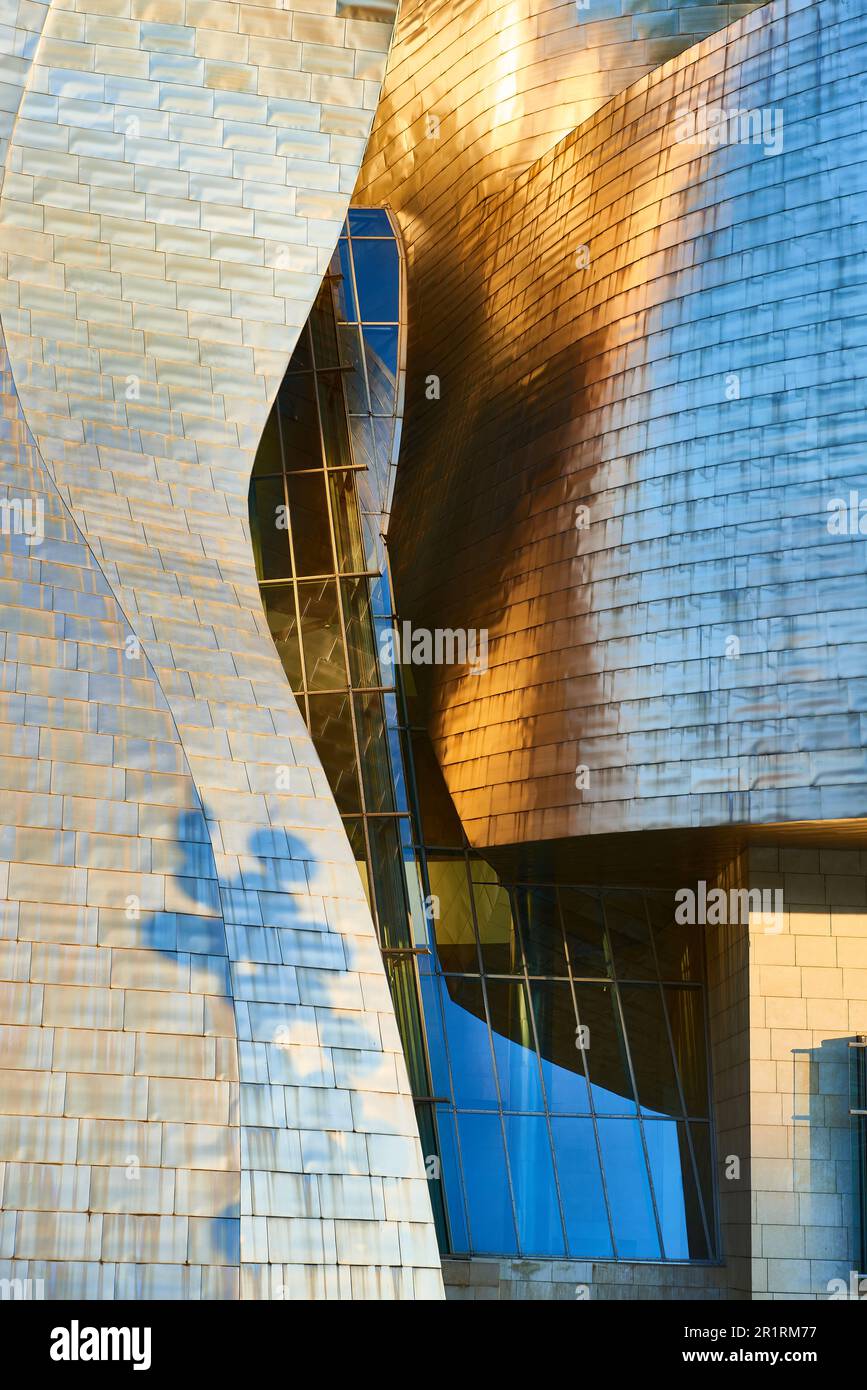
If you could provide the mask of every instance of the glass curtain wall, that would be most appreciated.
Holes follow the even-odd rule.
[[[274,640],[324,766],[356,857],[378,931],[412,1083],[441,1241],[453,1253],[679,1261],[713,1259],[717,1250],[701,933],[674,925],[672,894],[562,885],[501,883],[489,865],[469,850],[415,707],[413,668],[391,666],[384,635],[397,625],[382,537],[389,501],[400,404],[399,252],[386,212],[353,209],[276,401],[254,466],[249,512],[263,600]]]

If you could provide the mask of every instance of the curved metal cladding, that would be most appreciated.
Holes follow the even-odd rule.
[[[480,847],[640,829],[837,820],[864,816],[864,541],[856,523],[830,525],[829,505],[865,485],[865,135],[860,105],[866,60],[863,2],[789,0],[755,11],[622,92],[500,194],[438,226],[438,249],[424,244],[423,216],[410,258],[410,333],[404,437],[391,535],[401,609],[418,626],[489,629],[488,671],[435,667],[430,674],[430,727],[449,787],[471,840]]]
[[[409,245],[421,257],[440,217],[449,218],[456,201],[465,209],[506,185],[613,96],[701,38],[755,8],[755,3],[666,4],[664,0],[500,0],[490,5],[474,0],[403,0],[379,104],[354,201],[389,204],[397,210]]]
[[[0,208],[0,311],[5,338],[2,451],[8,494],[3,510],[2,856],[9,864],[0,958],[0,1169],[4,1163],[0,1247],[4,1276],[44,1278],[47,1297],[439,1297],[437,1249],[406,1072],[373,926],[338,813],[269,634],[259,598],[246,518],[249,472],[270,405],[337,241],[377,97],[392,24],[355,6],[346,18],[339,3],[278,8],[207,0],[127,0],[81,3],[48,10],[11,129]]]

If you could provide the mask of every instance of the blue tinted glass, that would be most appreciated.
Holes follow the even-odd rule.
[[[487,985],[494,1049],[503,1108],[507,1110],[543,1110],[540,1074],[526,992],[523,982],[513,981],[488,980]]]
[[[645,1123],[645,1135],[665,1254],[668,1259],[707,1258],[707,1248],[688,1146],[685,1124],[661,1121]]]
[[[497,1095],[494,1080],[492,1056],[480,982],[451,976],[445,977],[442,998],[456,1104],[470,1108],[492,1109],[497,1107]]]
[[[363,331],[370,394],[371,412],[375,415],[391,415],[394,411],[396,395],[398,327],[374,327],[364,326]]]
[[[353,236],[393,236],[387,213],[383,209],[350,208],[349,213],[349,227]]]
[[[575,1012],[569,982],[551,981],[533,981],[530,986],[539,1045],[544,1086],[549,1110],[564,1113],[590,1113],[588,1089],[581,1050],[577,1045]]]
[[[431,1074],[432,1091],[435,1096],[442,1098],[451,1098],[451,1087],[440,1006],[441,981],[436,977],[422,974],[420,981]]]
[[[399,285],[399,264],[397,248],[393,240],[352,242],[361,318],[365,322],[394,323],[398,321]]]
[[[442,1107],[437,1107],[437,1120],[439,1147],[442,1169],[442,1180],[448,1210],[451,1250],[458,1253],[469,1251],[469,1246],[461,1171],[457,1145],[454,1113]]]
[[[655,1224],[650,1189],[638,1122],[630,1119],[605,1119],[598,1121],[598,1127],[604,1172],[618,1257],[622,1259],[659,1259],[660,1253]]]
[[[592,1120],[553,1118],[552,1128],[560,1193],[566,1226],[569,1254],[574,1257],[609,1257],[613,1254],[594,1130]]]
[[[585,1055],[595,1110],[599,1114],[636,1114],[636,1109],[616,999],[611,985],[580,984],[575,986],[575,996],[579,1023],[586,1032]]]
[[[519,1246],[523,1254],[553,1257],[566,1253],[561,1225],[548,1128],[544,1117],[508,1115],[504,1119],[518,1228]]]
[[[339,322],[357,322],[357,314],[352,280],[349,244],[347,240],[341,238],[330,268],[333,274],[338,277],[335,283],[337,306],[337,318]]]
[[[492,1254],[511,1254],[517,1251],[510,1192],[506,1168],[500,1119],[495,1115],[458,1114],[458,1123],[462,1163],[469,1215],[471,1245],[474,1252]]]

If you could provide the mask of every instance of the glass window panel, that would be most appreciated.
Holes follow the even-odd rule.
[[[276,409],[272,408],[269,414],[263,434],[258,447],[253,466],[253,478],[283,472],[282,454]]]
[[[455,1101],[458,1106],[486,1110],[496,1109],[498,1105],[488,1027],[480,981],[456,976],[445,976],[442,1001]]]
[[[638,1092],[639,1103],[643,1114],[680,1116],[682,1109],[677,1088],[674,1065],[662,1003],[662,994],[658,985],[645,986],[620,986],[620,994],[629,1046]]]
[[[343,813],[358,812],[361,808],[355,762],[355,753],[348,693],[331,695],[312,695],[309,699],[309,714],[310,732],[339,810]]]
[[[484,969],[495,974],[520,974],[522,967],[509,892],[497,882],[484,883],[473,883],[473,894]]]
[[[405,948],[412,946],[406,890],[404,858],[396,819],[372,817],[367,822],[381,945],[385,948]]]
[[[553,1117],[551,1123],[560,1193],[566,1229],[569,1255],[575,1258],[610,1258],[613,1253],[593,1122],[589,1119]]]
[[[285,507],[284,480],[282,476],[256,479],[251,483],[250,496],[250,508],[251,536],[258,577],[264,579],[291,578],[291,557]]]
[[[313,369],[313,361],[310,343],[309,326],[306,322],[301,330],[287,370],[290,373],[304,371],[309,371]]]
[[[421,1022],[420,1005],[416,982],[414,957],[405,955],[397,956],[387,955],[383,959],[412,1091],[414,1097],[429,1097],[430,1091]]]
[[[291,687],[296,693],[303,688],[294,585],[270,585],[262,589],[263,603],[270,631]]]
[[[382,695],[376,693],[356,693],[355,704],[359,752],[367,813],[381,813],[394,811],[395,807],[383,713]]]
[[[676,981],[684,980],[695,981],[700,980],[702,975],[701,956],[701,929],[693,925],[675,923],[675,905],[672,893],[648,894],[647,901],[656,948],[660,976],[663,980]]]
[[[439,1248],[445,1250],[449,1249],[445,1212],[445,1195],[442,1174],[441,1151],[437,1130],[434,1108],[431,1104],[416,1101],[415,1106],[416,1119],[427,1176],[427,1184],[430,1197]]]
[[[452,1093],[445,1042],[444,1029],[440,999],[443,983],[439,977],[425,974],[420,977],[420,982],[433,1094],[441,1099],[451,1099]]]
[[[618,1258],[623,1259],[659,1259],[660,1252],[645,1159],[638,1122],[630,1119],[602,1119],[597,1122],[609,1204]]]
[[[296,375],[287,374],[278,393],[277,404],[285,467],[288,472],[321,468],[323,463],[313,373]]]
[[[397,376],[398,331],[396,327],[365,327],[363,331],[372,413],[376,415],[392,415],[395,407]]]
[[[714,1210],[714,1192],[713,1169],[710,1125],[700,1123],[690,1123],[690,1129],[694,1150],[701,1196],[703,1201],[705,1214],[712,1240],[716,1245],[716,1224]],[[712,1257],[716,1251],[710,1251]]]
[[[517,887],[514,892],[528,972],[532,975],[568,977],[568,972],[555,890],[551,888],[535,888]]]
[[[622,891],[604,894],[604,910],[613,953],[615,972],[619,979],[657,979],[655,963],[653,959],[643,893]]]
[[[387,693],[382,696],[385,712],[387,735],[387,744],[391,769],[392,787],[395,803],[398,810],[408,813],[409,809],[405,781],[403,744],[397,722],[397,703],[394,695]]]
[[[317,372],[316,379],[321,414],[326,463],[329,468],[350,468],[353,461],[350,450],[346,404],[343,392],[342,374],[338,372]]]
[[[519,1250],[525,1255],[561,1256],[566,1252],[555,1180],[549,1131],[544,1116],[506,1115],[504,1121],[518,1230]]]
[[[309,319],[315,367],[317,371],[338,367],[340,365],[331,282],[326,281],[321,287]]]
[[[383,209],[351,208],[348,215],[349,219],[349,228],[353,237],[366,236],[377,236],[392,237],[393,235],[387,212]]]
[[[499,1117],[473,1114],[458,1114],[458,1124],[462,1162],[469,1217],[471,1248],[475,1253],[504,1255],[518,1253],[501,1127]]]
[[[590,1105],[582,1052],[576,1041],[576,1020],[570,984],[561,981],[543,982],[533,981],[530,986],[547,1103],[550,1110],[563,1113],[590,1114]]]
[[[442,1167],[442,1178],[448,1211],[450,1248],[453,1253],[467,1253],[470,1247],[467,1227],[463,1186],[456,1134],[456,1120],[454,1114],[443,1107],[437,1107],[437,1128]]]
[[[325,473],[287,474],[286,480],[289,512],[296,572],[299,576],[330,574],[334,568],[325,484]]]
[[[375,461],[371,422],[366,415],[361,417],[350,417],[349,421],[352,443],[352,456],[354,464],[359,468],[372,469],[375,465]]]
[[[356,322],[357,315],[351,269],[349,242],[343,236],[339,241],[329,269],[336,278],[334,283],[337,317],[340,322]]]
[[[544,1110],[539,1066],[525,985],[521,982],[488,979],[486,984],[494,1050],[503,1108],[507,1110],[538,1111]]]
[[[344,689],[347,685],[347,677],[337,600],[336,584],[334,580],[298,583],[298,590],[303,648],[308,690]]]
[[[628,1067],[622,1030],[612,985],[575,984],[574,988],[579,1023],[587,1030],[588,1045],[585,1050],[585,1060],[589,1075],[594,1107],[600,1114],[634,1114],[636,1109]]]
[[[568,887],[559,889],[559,898],[572,977],[603,978],[610,977],[612,973],[605,941],[600,898],[595,894]]]
[[[393,239],[378,241],[352,241],[361,321],[371,323],[397,323],[399,319],[399,261],[397,248]]]
[[[363,821],[359,818],[344,817],[343,822],[359,872],[371,913],[374,911],[371,895],[367,859],[367,852],[363,826]]]
[[[665,1257],[669,1259],[707,1259],[708,1251],[689,1151],[686,1122],[648,1121],[644,1128],[651,1173],[662,1235]]]
[[[350,413],[366,414],[369,410],[366,382],[362,357],[361,341],[358,328],[354,325],[339,325],[338,330],[341,361],[346,370],[342,373],[347,408]]]
[[[379,675],[369,592],[369,581],[365,578],[342,580],[345,627],[351,679],[354,686],[362,688],[379,684]]]
[[[708,1114],[708,1065],[706,1045],[703,995],[700,990],[670,987],[665,987],[665,996],[674,1047],[675,1058],[681,1081],[687,1113],[695,1118],[705,1118]]]
[[[329,471],[328,476],[333,517],[338,571],[342,573],[356,573],[365,569],[365,559],[361,527],[356,496],[355,475],[352,471]]]
[[[465,862],[463,857],[446,859],[429,856],[427,864],[433,914],[432,924],[438,959],[443,971],[478,972],[479,966],[473,927]]]

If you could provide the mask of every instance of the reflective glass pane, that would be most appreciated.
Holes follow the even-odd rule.
[[[383,958],[413,1096],[426,1097],[430,1095],[426,1058],[422,1034],[419,998],[417,990],[414,960],[412,956],[387,955]],[[374,859],[374,876],[377,871]]]
[[[351,414],[367,413],[369,408],[359,329],[354,325],[348,326],[342,325],[338,329],[341,359],[343,365],[352,370],[342,372],[347,408]]]
[[[331,286],[329,282],[325,282],[321,287],[309,319],[315,366],[317,372],[339,366],[339,355]]]
[[[334,571],[334,560],[331,542],[324,472],[288,475],[286,481],[296,574],[300,576],[328,574]]]
[[[521,973],[522,967],[509,892],[496,882],[473,884],[473,893],[484,968],[491,973],[502,974],[512,974]]]
[[[343,822],[360,875],[369,907],[372,914],[374,910],[370,889],[366,844],[365,840],[362,818],[344,817]]]
[[[518,1230],[519,1247],[522,1254],[552,1257],[566,1253],[554,1174],[551,1146],[547,1122],[543,1116],[506,1115],[504,1121]]]
[[[368,236],[378,236],[389,237],[393,236],[387,213],[384,209],[366,208],[351,208],[348,215],[350,231],[353,237]]]
[[[284,490],[284,480],[282,476],[253,479],[250,491],[250,507],[251,535],[258,576],[263,579],[284,578],[291,577],[291,557],[289,543],[289,534],[286,524],[286,506]]]
[[[346,688],[347,680],[335,581],[299,582],[298,590],[303,648],[308,691]]]
[[[361,810],[349,699],[348,694],[319,695],[315,694],[309,697],[309,720],[310,732],[321,760],[339,811],[347,814]]]
[[[613,1254],[593,1122],[589,1119],[555,1118],[551,1122],[560,1194],[566,1228],[569,1256],[608,1258]]]
[[[492,1055],[480,981],[454,976],[445,976],[442,1000],[455,1100],[458,1106],[480,1109],[497,1109],[497,1094],[494,1079]]]
[[[445,1042],[444,1028],[440,1003],[440,995],[444,985],[438,976],[422,975],[420,981],[433,1093],[440,1099],[451,1099],[451,1086]]]
[[[594,894],[568,887],[560,888],[558,892],[569,959],[573,977],[603,978],[610,977],[612,972],[605,944],[600,897]]]
[[[309,326],[306,322],[301,330],[287,370],[290,373],[313,370],[313,361],[310,340]]]
[[[663,1241],[665,1257],[669,1259],[707,1259],[708,1252],[688,1146],[685,1122],[648,1121],[644,1127],[650,1167]]]
[[[338,573],[356,573],[365,569],[365,557],[356,494],[355,473],[351,471],[328,471],[328,483],[330,488]]]
[[[343,387],[342,374],[337,372],[317,372],[316,379],[321,415],[326,464],[330,468],[348,469],[353,462],[350,450],[348,425]]]
[[[493,1042],[503,1108],[507,1110],[541,1111],[543,1107],[540,1073],[526,988],[523,982],[487,979],[487,991]]]
[[[330,266],[331,273],[338,278],[335,282],[335,295],[338,321],[342,322],[346,321],[353,322],[357,320],[357,316],[351,269],[349,243],[345,238],[340,238]]]
[[[365,327],[363,331],[372,414],[391,415],[395,409],[397,377],[398,327]]]
[[[388,949],[412,946],[406,890],[404,860],[396,819],[383,817],[370,817],[367,822],[381,944]]]
[[[659,1259],[660,1252],[645,1159],[638,1122],[630,1119],[602,1119],[597,1122],[607,1191],[617,1255],[620,1259]]]
[[[298,692],[302,687],[302,679],[294,585],[270,585],[262,589],[262,597],[268,623],[274,642],[293,691]]]
[[[714,1245],[716,1245],[716,1225],[714,1211],[714,1188],[710,1124],[690,1123],[689,1127],[693,1144],[701,1196],[703,1202],[706,1220]]]
[[[288,472],[321,468],[323,463],[313,373],[285,376],[277,398],[277,405],[285,466]]]
[[[514,890],[514,895],[529,975],[568,977],[568,971],[555,889],[551,888],[531,888],[519,887]]]
[[[398,323],[399,291],[399,258],[395,242],[390,239],[379,241],[353,241],[353,248],[361,321],[372,323]]]
[[[670,1044],[662,1004],[661,990],[658,985],[643,986],[620,986],[620,993],[629,1045],[642,1113],[678,1116],[682,1113]]]
[[[606,893],[604,899],[605,916],[614,959],[615,972],[619,979],[652,979],[657,977],[652,951],[643,893],[623,891],[615,893]]]
[[[358,693],[354,696],[361,770],[365,796],[365,808],[368,813],[387,813],[395,810],[388,750],[385,729],[382,695],[375,693]]]
[[[437,1128],[442,1167],[442,1177],[448,1211],[450,1247],[454,1253],[468,1252],[470,1248],[468,1235],[461,1168],[457,1144],[455,1115],[444,1107],[438,1107],[437,1112]]]
[[[676,1061],[683,1089],[687,1113],[699,1119],[708,1116],[708,1065],[706,1046],[703,994],[700,990],[666,987],[664,991],[671,1029]]]
[[[585,1031],[586,1042],[585,1055],[591,1086],[594,1107],[599,1114],[634,1114],[636,1110],[621,1026],[612,985],[575,984],[574,988],[579,1023]]]
[[[379,684],[379,675],[369,594],[369,581],[365,578],[342,580],[345,626],[351,678],[354,686],[362,688]]]
[[[273,474],[278,474],[282,472],[282,454],[276,409],[271,410],[256,455],[253,468],[253,478]]]
[[[563,1113],[590,1114],[588,1086],[584,1073],[583,1057],[576,1038],[576,1020],[570,984],[566,982],[547,982],[533,981],[530,986],[547,1104],[550,1110]]]
[[[701,980],[701,927],[675,923],[675,906],[673,895],[669,893],[647,894],[647,903],[655,942],[660,976],[664,981]]]
[[[462,856],[453,858],[436,858],[429,855],[427,863],[431,897],[432,924],[439,964],[444,971],[477,972],[479,968],[469,897],[469,891],[465,862]]]
[[[512,1254],[517,1252],[517,1247],[501,1127],[499,1117],[473,1114],[458,1114],[458,1125],[469,1218],[471,1246],[475,1253]]]

